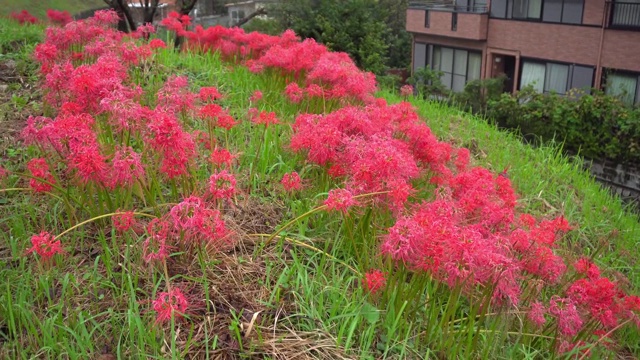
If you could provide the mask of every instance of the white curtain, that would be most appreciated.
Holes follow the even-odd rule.
[[[468,62],[468,66],[467,79],[468,81],[475,80],[480,78],[481,68],[481,55],[476,53],[469,53]]]
[[[564,94],[567,89],[567,82],[569,70],[569,66],[567,65],[548,63],[546,69],[545,88],[543,89],[547,92],[554,91],[559,94]]]
[[[542,93],[544,89],[545,71],[546,68],[544,64],[525,62],[524,61],[522,69],[521,82],[520,88],[523,88],[528,85],[532,85],[535,90]]]
[[[606,89],[606,94],[615,96],[619,96],[625,103],[630,104],[634,104],[636,90],[638,79],[636,76],[629,76],[623,75],[611,74],[607,76]]]
[[[419,43],[415,43],[414,54],[414,71],[419,69],[425,67],[426,61],[427,49],[427,45],[425,44]]]

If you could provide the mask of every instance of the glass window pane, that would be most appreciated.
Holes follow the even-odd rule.
[[[543,92],[545,76],[545,70],[546,68],[544,64],[524,62],[522,68],[521,83],[520,87],[521,89],[528,85],[532,85],[535,90],[539,92]]]
[[[501,18],[505,18],[506,16],[506,12],[507,0],[492,0],[490,4],[491,8],[490,13],[491,17]]]
[[[414,53],[414,70],[416,70],[425,66],[426,65],[427,45],[425,44],[417,43],[415,44]]]
[[[593,85],[593,79],[594,67],[588,67],[575,65],[573,69],[572,78],[570,88],[576,88],[583,89],[588,92],[590,92],[590,90]]]
[[[584,0],[564,0],[564,6],[562,14],[562,23],[578,24],[582,24],[582,19]]]
[[[540,19],[541,15],[542,5],[542,0],[529,0],[528,12],[527,17],[531,19]]]
[[[452,75],[449,73],[444,73],[441,78],[441,80],[443,84],[447,89],[451,90],[452,86]]]
[[[466,80],[464,75],[458,75],[454,74],[453,77],[453,83],[452,90],[455,92],[460,92],[464,90],[464,87],[466,83]]]
[[[445,47],[441,48],[442,54],[441,61],[441,66],[440,68],[442,71],[451,73],[453,70],[453,62],[454,50],[450,48],[443,48]]]
[[[550,22],[561,22],[562,8],[562,0],[545,0],[544,5],[543,21]]]
[[[469,53],[468,62],[467,81],[475,80],[480,78],[481,68],[481,54],[477,53]]]
[[[528,4],[528,0],[514,0],[513,3],[513,8],[512,12],[513,18],[527,18]]]
[[[633,104],[635,97],[635,93],[637,86],[637,77],[635,76],[612,74],[607,76],[606,90],[606,94],[620,97],[622,101],[628,104]]]
[[[544,91],[549,92],[553,91],[559,94],[564,94],[567,89],[567,82],[568,78],[569,66],[567,65],[548,63],[546,69],[546,74]]]
[[[454,74],[461,75],[465,76],[466,74],[467,64],[468,52],[465,50],[455,50],[454,57],[455,55],[454,68]]]
[[[437,46],[435,48],[434,46],[434,51],[433,60],[432,69],[436,70],[440,70],[441,58],[441,47]]]

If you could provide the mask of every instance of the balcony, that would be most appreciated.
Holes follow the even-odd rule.
[[[636,2],[620,2],[616,1],[611,4],[612,8],[609,24],[609,28],[627,29],[640,30],[640,3]]]
[[[414,33],[480,41],[487,40],[489,13],[486,3],[482,4],[475,3],[471,0],[459,0],[455,3],[448,3],[429,1],[410,1],[407,13],[407,31]]]

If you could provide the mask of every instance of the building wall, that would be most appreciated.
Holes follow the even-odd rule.
[[[458,13],[457,31],[451,30],[453,12],[447,11],[429,10],[429,34],[458,38],[481,40],[486,40],[487,32],[488,14],[483,15],[463,13]],[[409,32],[422,32],[426,30],[425,25],[426,10],[421,10],[409,9],[407,13],[407,23],[406,27]]]
[[[490,19],[489,24],[488,38],[487,42],[490,47],[518,51],[521,56],[571,63],[576,63],[595,66],[597,64],[601,32],[600,28],[596,27],[578,26],[497,19]]]
[[[458,31],[451,31],[451,12],[430,10],[429,28],[425,27],[425,9],[407,9],[407,30],[413,33],[415,41],[469,49],[483,50],[483,60],[488,62],[490,53],[501,53],[516,56],[519,65],[521,57],[592,66],[596,67],[595,86],[600,86],[601,68],[607,68],[640,72],[640,31],[603,29],[602,24],[608,22],[607,6],[604,0],[585,0],[582,25],[574,25],[489,18],[485,15],[458,13]],[[483,64],[483,76],[490,76],[490,68],[488,64]],[[483,30],[486,35],[486,41],[482,41]]]

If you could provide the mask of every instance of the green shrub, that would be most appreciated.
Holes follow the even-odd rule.
[[[496,99],[488,101],[487,116],[501,127],[517,128],[522,136],[529,140],[542,141],[558,140],[563,142],[565,150],[579,154],[588,158],[606,158],[621,162],[640,162],[640,110],[627,107],[618,99],[594,89],[590,95],[574,89],[565,96],[554,94],[539,94],[530,86],[513,95],[503,94]]]

